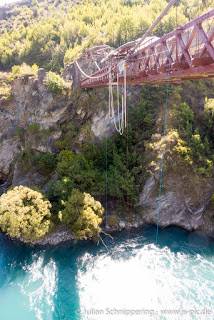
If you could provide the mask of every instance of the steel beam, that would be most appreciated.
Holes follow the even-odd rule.
[[[189,79],[196,79],[214,77],[214,49],[213,45],[214,35],[214,9],[209,12],[197,18],[183,26],[165,35],[159,39],[137,50],[126,51],[125,55],[120,54],[126,46],[126,44],[107,60],[105,67],[92,75],[93,79],[87,78],[81,80],[80,85],[82,88],[105,87],[109,84],[108,65],[112,65],[112,76],[114,82],[119,72],[119,82],[122,84],[124,80],[123,75],[119,69],[119,62],[125,60],[127,79],[127,83],[132,85],[139,84],[151,84],[171,82],[175,83]],[[205,30],[205,22],[209,26],[209,30]]]

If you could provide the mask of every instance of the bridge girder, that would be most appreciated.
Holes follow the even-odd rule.
[[[176,83],[186,80],[214,77],[214,9],[156,40],[141,47],[130,53],[130,45],[125,45],[115,51],[114,55],[109,55],[109,59],[106,59],[105,66],[90,76],[93,78],[83,78],[80,83],[81,88],[91,88],[108,86],[109,82],[109,69],[111,64],[111,69],[112,81],[115,82],[119,73],[119,83],[123,83],[124,79],[123,77],[124,73],[119,66],[121,62],[125,64],[126,70],[127,83],[131,85],[149,84]]]

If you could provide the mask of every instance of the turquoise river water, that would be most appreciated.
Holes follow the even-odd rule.
[[[12,242],[0,234],[0,320],[114,320],[177,319],[181,320],[192,319],[198,320],[203,319],[214,320],[214,241],[208,238],[194,233],[188,233],[178,228],[168,228],[160,231],[158,244],[155,243],[155,227],[147,227],[134,232],[127,232],[116,234],[113,240],[106,236],[104,240],[109,250],[101,244],[83,243],[76,245],[66,244],[53,248],[33,248],[17,243]]]

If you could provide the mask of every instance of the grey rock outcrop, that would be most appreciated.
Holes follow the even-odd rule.
[[[19,155],[28,148],[36,152],[56,152],[55,142],[63,136],[63,126],[72,122],[78,130],[74,145],[72,140],[70,148],[78,151],[78,144],[85,142],[87,138],[84,131],[85,125],[89,126],[90,138],[96,142],[114,133],[114,125],[108,114],[108,91],[104,89],[89,91],[70,90],[64,94],[57,95],[48,90],[45,79],[46,75],[44,70],[40,69],[37,77],[30,75],[17,78],[12,85],[13,98],[9,102],[0,101],[0,194],[10,183],[14,185],[39,186],[45,187],[50,177],[44,176],[32,167],[27,169],[20,161]],[[214,231],[214,222],[212,209],[207,212],[211,196],[214,191],[214,182],[212,178],[202,178],[193,172],[186,171],[179,163],[172,159],[169,168],[164,175],[164,191],[159,195],[159,173],[160,159],[164,156],[166,162],[170,163],[169,154],[176,142],[174,136],[168,137],[157,134],[152,136],[151,142],[156,145],[153,151],[148,151],[147,157],[152,161],[149,166],[150,176],[145,183],[139,199],[139,213],[131,222],[119,221],[119,229],[137,227],[146,223],[158,223],[162,227],[174,225],[190,230],[201,230],[212,235]],[[44,243],[57,243],[71,239],[70,234],[65,230],[57,230],[55,234],[48,236]],[[131,94],[128,90],[129,105],[134,107],[139,101],[139,88],[134,88]],[[71,84],[74,76],[70,73],[70,77],[66,78]],[[173,163],[177,163],[175,167],[173,170]]]
[[[6,176],[8,176],[13,162],[20,150],[19,147],[19,143],[17,139],[10,138],[8,139],[4,139],[4,140],[0,142],[0,179],[4,180]]]
[[[214,191],[214,179],[211,177],[203,177],[199,175],[187,166],[181,161],[171,152],[173,147],[176,142],[172,137],[164,136],[166,137],[157,136],[157,143],[158,147],[156,151],[156,156],[155,160],[156,164],[155,170],[151,171],[150,176],[146,181],[143,189],[140,195],[139,205],[140,205],[143,223],[158,224],[162,227],[166,227],[172,225],[178,226],[190,231],[197,230],[202,230],[214,236],[214,228],[212,231],[207,224],[207,210],[209,206],[211,197]],[[160,168],[161,162],[159,159],[165,156],[164,165],[167,169],[164,172],[162,181],[163,185],[160,191]],[[176,162],[176,168],[174,165]]]
[[[75,241],[75,239],[71,232],[63,227],[59,227],[53,232],[49,234],[42,239],[35,241],[31,244],[35,245],[39,245],[46,246],[46,245],[50,246],[55,246],[61,244],[65,242],[71,241]]]
[[[30,75],[21,76],[13,81],[12,88],[12,92],[13,98],[7,102],[2,101],[0,104],[0,124],[1,128],[0,137],[0,180],[4,175],[4,180],[10,175],[13,185],[23,183],[26,185],[32,185],[30,180],[33,176],[36,182],[43,179],[35,172],[30,171],[26,173],[16,163],[18,155],[27,148],[39,152],[55,152],[55,142],[61,138],[62,134],[61,126],[71,122],[79,129],[79,137],[76,138],[77,144],[86,139],[84,129],[85,124],[89,125],[90,134],[92,139],[99,140],[108,135],[112,134],[114,127],[112,122],[108,116],[108,94],[106,89],[102,89],[91,92],[75,90],[73,93],[71,88],[65,93],[57,95],[49,91],[46,82],[46,74],[44,69],[39,69],[38,76]],[[71,148],[76,148],[71,141]],[[137,93],[132,95],[136,100]],[[71,87],[72,82],[69,79]]]
[[[27,147],[40,152],[52,152],[54,143],[61,135],[60,124],[73,116],[76,111],[72,111],[73,107],[73,102],[68,95],[55,95],[48,90],[44,80],[45,80],[45,75],[44,70],[40,70],[39,74],[39,78],[29,75],[15,79],[12,85],[12,90],[13,98],[8,102],[1,102],[0,107],[0,124],[1,128],[0,137],[0,180],[4,175],[4,180],[12,173],[13,176],[13,168],[15,168],[13,182],[15,183],[18,181],[17,176],[17,167],[15,164],[17,157]],[[39,131],[39,135],[35,133],[35,130]],[[21,170],[19,170],[21,176]]]

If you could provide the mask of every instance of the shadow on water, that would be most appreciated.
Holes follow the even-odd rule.
[[[17,278],[24,277],[28,271],[27,267],[31,265],[41,256],[43,260],[42,266],[43,270],[52,260],[56,268],[57,280],[54,296],[54,313],[52,319],[63,320],[68,320],[68,315],[72,315],[72,320],[78,320],[79,300],[77,284],[76,277],[77,279],[77,270],[78,266],[76,262],[81,254],[81,250],[84,253],[84,249],[82,246],[82,250],[77,246],[67,245],[69,244],[54,248],[48,247],[32,247],[18,242],[12,241],[0,233],[0,289],[6,287],[15,282]],[[73,315],[76,313],[75,319]]]
[[[0,254],[0,288],[5,285],[11,282],[16,278],[17,274],[24,273],[23,265],[24,266],[32,263],[32,257],[33,249],[28,246],[21,243],[9,240],[7,237],[2,234],[0,234],[0,249],[1,247]]]
[[[126,231],[115,234],[113,239],[107,236],[106,235],[103,239],[108,250],[101,244],[97,246],[93,243],[89,242],[81,243],[75,246],[67,245],[61,246],[49,252],[50,256],[54,256],[58,272],[58,278],[57,291],[55,297],[55,310],[53,320],[66,320],[71,319],[68,315],[72,316],[72,320],[80,320],[80,309],[79,292],[77,275],[79,270],[84,269],[84,264],[81,260],[87,252],[90,262],[93,263],[94,258],[98,255],[110,255],[112,259],[118,259],[129,260],[137,251],[134,249],[141,248],[146,244],[155,244],[155,235],[156,227],[148,226],[140,230],[128,232]],[[161,248],[167,247],[171,251],[176,254],[181,253],[193,255],[199,254],[204,255],[214,255],[214,241],[207,237],[198,233],[189,233],[181,229],[171,227],[160,231],[159,237],[159,241],[157,245]]]
[[[56,265],[57,273],[57,280],[56,291],[54,299],[54,309],[53,320],[65,320],[69,319],[79,320],[79,314],[80,306],[78,290],[77,278],[78,266],[76,262],[78,258],[81,253],[75,246],[67,245],[62,246],[51,250],[47,253],[50,257],[54,257],[54,261]]]
[[[156,245],[155,240],[156,230],[155,226],[147,226],[141,229],[121,232],[114,234],[113,240],[107,236],[103,237],[104,242],[108,248],[108,251],[101,243],[97,245],[91,242],[83,242],[76,245],[66,244],[56,247],[31,247],[17,242],[11,241],[0,233],[0,289],[15,280],[17,276],[25,275],[26,271],[25,266],[31,265],[36,257],[42,256],[44,266],[53,261],[56,267],[56,284],[53,303],[54,307],[52,320],[67,320],[72,318],[72,320],[80,320],[80,304],[78,282],[78,271],[85,267],[81,260],[87,253],[91,262],[98,255],[107,255],[114,259],[129,259],[136,253],[136,249],[141,248],[146,245]],[[181,253],[192,255],[198,254],[207,256],[214,255],[214,241],[207,237],[198,233],[189,233],[181,229],[175,227],[171,227],[160,231],[157,246],[161,249],[166,247],[172,252],[176,254]]]

